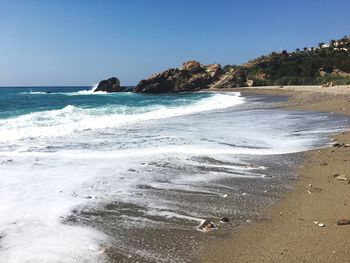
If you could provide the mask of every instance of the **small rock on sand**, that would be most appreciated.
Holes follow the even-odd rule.
[[[333,144],[333,147],[339,147],[344,146],[342,145],[344,144],[340,143],[337,142]]]
[[[222,219],[220,221],[224,223],[230,222],[228,221],[230,220],[226,217],[222,217],[224,218],[220,218]]]
[[[350,225],[350,219],[343,219],[338,221],[337,220],[337,225]]]
[[[318,226],[321,227],[325,227],[325,224],[321,223],[318,223]]]
[[[334,178],[336,178],[338,180],[343,181],[347,181],[348,180],[345,175],[338,174],[334,174]]]
[[[205,220],[199,227],[199,229],[203,231],[203,232],[207,232],[211,230],[212,229],[216,228],[215,224],[213,223],[209,220]]]

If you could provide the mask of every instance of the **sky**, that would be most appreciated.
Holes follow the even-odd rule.
[[[350,34],[350,0],[344,0],[273,0],[121,0],[22,0],[0,0],[0,86],[73,85],[93,85],[103,79],[113,76],[119,77],[122,85],[135,85],[142,79],[154,73],[173,67],[179,67],[184,61],[197,60],[204,64],[214,63],[227,64],[241,64],[258,56],[272,52],[314,46],[321,42],[327,42]]]

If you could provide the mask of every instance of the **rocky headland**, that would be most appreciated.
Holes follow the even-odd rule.
[[[350,85],[350,37],[346,36],[338,40],[333,40],[327,44],[321,43],[316,47],[297,49],[291,53],[284,50],[281,52],[275,52],[252,60],[242,65],[227,65],[223,67],[219,64],[202,65],[197,61],[190,61],[186,62],[179,68],[171,68],[162,72],[153,75],[146,79],[140,81],[135,88],[129,91],[141,93],[173,93],[195,91],[206,89],[216,89],[255,86],[314,85],[328,87],[339,85]],[[126,88],[121,87],[118,78],[109,78],[111,79],[101,81],[95,91],[115,92],[126,91]]]
[[[149,93],[173,93],[193,91],[197,91],[203,89],[207,89],[214,88],[219,89],[224,87],[229,88],[242,86],[242,85],[246,80],[239,70],[231,68],[227,71],[222,68],[220,64],[215,64],[203,65],[196,61],[190,61],[183,63],[182,68],[172,68],[151,76],[148,78],[140,81],[137,86],[133,90],[134,92]]]
[[[231,67],[226,70],[222,68],[220,64],[215,64],[203,65],[196,61],[189,61],[184,63],[180,68],[171,68],[159,73],[153,75],[146,79],[141,80],[136,87],[132,89],[133,92],[140,93],[174,93],[196,91],[203,89],[208,89],[212,88],[214,89],[238,87],[245,86],[246,82],[245,76],[241,70]],[[114,77],[109,79],[101,81],[95,91],[116,92],[125,91],[125,88],[121,87],[118,79]]]

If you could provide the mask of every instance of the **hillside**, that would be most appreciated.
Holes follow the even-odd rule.
[[[272,52],[270,55],[260,57],[240,66],[234,66],[228,65],[223,68],[226,70],[230,68],[239,69],[244,72],[247,80],[246,85],[251,86],[276,85],[343,85],[350,84],[350,37],[345,36],[342,39],[330,41],[328,44],[320,43],[317,47],[298,49],[293,52],[282,51],[281,53]]]

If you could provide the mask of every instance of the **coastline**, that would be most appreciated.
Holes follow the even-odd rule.
[[[350,192],[350,186],[347,181],[336,180],[334,174],[346,175],[350,180],[350,158],[350,147],[328,147],[300,153],[304,161],[296,169],[297,179],[293,185],[293,190],[282,195],[280,200],[263,211],[263,218],[269,219],[245,224],[233,231],[228,239],[215,239],[207,242],[198,256],[199,262],[347,262],[350,257],[350,226],[337,226],[336,221],[350,218],[349,204]],[[267,87],[224,90],[259,94],[288,96],[288,101],[279,106],[288,109],[329,112],[350,116],[350,88],[344,86],[340,87],[324,88],[313,90],[317,87]],[[350,132],[346,131],[341,134],[331,136],[340,143],[350,143]],[[322,228],[313,222],[319,222],[326,225]]]

